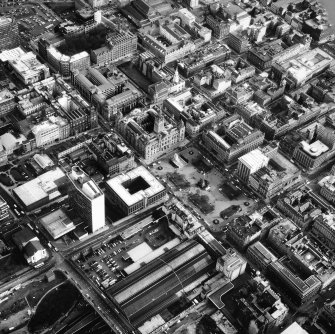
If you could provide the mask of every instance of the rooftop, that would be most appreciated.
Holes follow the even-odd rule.
[[[71,231],[75,229],[75,226],[62,209],[59,209],[47,215],[42,217],[40,221],[42,225],[46,230],[53,238],[54,240],[57,239]]]
[[[144,166],[140,166],[124,174],[122,174],[111,179],[107,181],[107,185],[125,202],[128,207],[146,198],[151,197],[165,190],[165,188]]]

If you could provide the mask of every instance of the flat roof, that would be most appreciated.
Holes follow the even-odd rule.
[[[57,239],[75,229],[76,228],[74,224],[65,213],[62,209],[59,209],[41,218],[40,221],[42,225],[46,230],[53,238],[53,239]]]
[[[251,173],[255,172],[261,166],[265,166],[269,162],[269,158],[262,152],[261,153],[260,149],[256,149],[240,157],[238,160],[246,166],[251,170]]]
[[[229,282],[228,283],[208,296],[208,299],[219,309],[221,309],[226,305],[222,302],[221,297],[234,288],[234,287],[233,283]]]
[[[139,260],[152,252],[152,249],[145,241],[134,248],[130,250],[127,252],[130,258],[135,262],[139,261]]]
[[[49,171],[26,183],[13,189],[13,192],[20,198],[24,205],[28,206],[44,198],[48,198],[50,190],[58,187],[54,182],[66,176],[58,166],[56,169]]]
[[[287,328],[283,331],[282,330],[281,334],[308,334],[308,332],[301,327],[297,322],[294,322]]]
[[[144,166],[140,166],[132,170],[127,173],[117,176],[107,181],[107,185],[124,201],[126,205],[130,206],[140,201],[145,197],[149,198],[165,190],[165,188]],[[125,183],[129,183],[140,177],[150,186],[144,190],[140,190],[133,194],[130,193],[128,189],[124,185]]]

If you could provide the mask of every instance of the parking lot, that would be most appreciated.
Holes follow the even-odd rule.
[[[185,161],[185,166],[181,168],[177,168],[170,162],[173,157],[173,154],[149,166],[152,173],[164,184],[168,187],[168,191],[170,195],[174,195],[193,208],[198,216],[203,218],[203,222],[214,231],[220,231],[227,223],[231,217],[227,217],[225,221],[220,215],[221,212],[233,205],[239,206],[241,209],[233,217],[244,214],[252,210],[256,204],[255,197],[248,192],[240,183],[237,177],[233,176],[232,172],[227,170],[226,173],[222,173],[208,163],[203,153],[198,151],[198,149],[192,147],[183,150],[179,152],[179,156]],[[210,213],[205,210],[201,210],[201,206],[193,204],[198,202],[194,195],[196,195],[203,200],[207,200],[207,204],[212,205],[213,209]],[[184,180],[183,187],[178,187],[176,182],[172,182],[177,178],[169,179],[168,175],[178,173]],[[205,189],[201,189],[198,185],[203,178],[207,181],[208,185]],[[234,196],[230,195],[231,190],[230,186],[234,187]],[[186,182],[190,184],[186,187]]]
[[[113,238],[109,238],[96,246],[87,249],[77,254],[73,259],[76,264],[85,274],[93,282],[103,290],[114,284],[126,276],[126,273],[122,270],[132,264],[133,260],[129,256],[127,252],[144,242],[145,242],[153,249],[160,247],[177,236],[168,228],[167,219],[163,216],[154,221],[152,217],[146,218],[150,224],[143,228],[124,241],[120,236]],[[131,227],[129,231],[133,229]]]
[[[106,240],[96,247],[82,252],[81,254],[75,262],[96,285],[98,285],[101,289],[105,289],[125,277],[125,274],[122,270],[133,262],[128,257],[127,251],[135,247],[144,241],[146,232],[153,228],[153,225],[151,224],[127,240],[123,240],[119,237]]]

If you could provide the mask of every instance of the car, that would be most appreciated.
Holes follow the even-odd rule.
[[[248,202],[244,202],[245,207],[246,206],[249,206],[251,204]]]

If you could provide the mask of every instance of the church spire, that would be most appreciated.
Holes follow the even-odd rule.
[[[176,66],[175,72],[173,76],[172,82],[176,84],[178,84],[180,81],[180,79],[178,70],[178,66]]]

